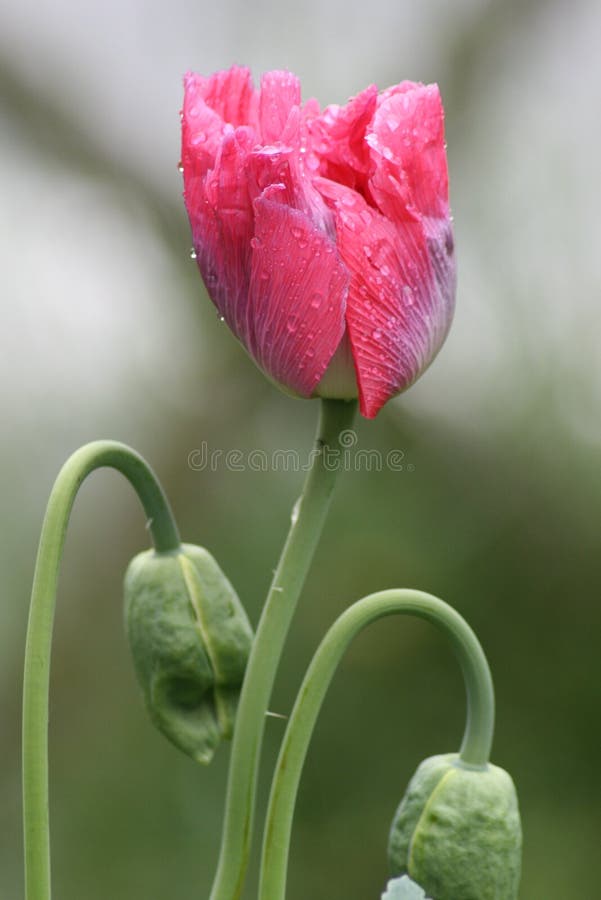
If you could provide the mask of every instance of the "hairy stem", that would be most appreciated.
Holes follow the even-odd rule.
[[[142,457],[125,445],[110,441],[99,441],[84,446],[73,454],[60,471],[50,496],[42,529],[34,576],[27,634],[23,694],[23,804],[26,900],[49,900],[51,895],[50,852],[48,795],[48,712],[51,645],[59,570],[70,513],[79,488],[89,473],[101,467],[111,467],[121,472],[133,486],[144,508],[153,542],[157,551],[167,552],[179,548],[179,535],[167,500],[154,474]]]
[[[432,622],[448,637],[462,668],[467,694],[467,719],[460,755],[461,762],[470,766],[485,766],[489,758],[494,728],[494,693],[488,664],[477,638],[465,621],[454,609],[436,597],[414,590],[388,590],[369,595],[348,608],[333,625],[317,650],[300,689],[283,741],[272,784],[264,836],[259,900],[284,900],[285,896],[289,848],[294,810],[302,769],[311,737],[325,694],[340,660],[351,641],[360,631],[376,619],[397,613],[410,614]]]
[[[220,857],[210,900],[238,900],[242,892],[250,851],[258,770],[266,714],[281,653],[305,578],[322,530],[340,465],[340,434],[351,426],[356,408],[356,402],[322,400],[320,418],[311,464],[301,497],[294,510],[291,527],[263,609],[248,665],[238,708],[234,732]]]

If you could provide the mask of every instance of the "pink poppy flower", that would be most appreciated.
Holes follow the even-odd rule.
[[[260,91],[254,88],[249,69],[234,67],[208,77],[187,73],[182,118],[182,160],[185,199],[198,264],[208,291],[221,316],[264,372],[287,390],[301,396],[359,397],[362,415],[373,418],[386,401],[412,384],[434,358],[448,331],[454,307],[455,275],[442,105],[437,86],[404,82],[380,93],[373,85],[344,105],[321,109],[314,99],[301,104],[299,79],[287,71],[270,71],[262,77]]]

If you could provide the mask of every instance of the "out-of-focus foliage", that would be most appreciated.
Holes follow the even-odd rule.
[[[511,772],[518,788],[524,829],[523,898],[594,897],[601,879],[598,746],[601,738],[600,634],[601,389],[598,181],[601,81],[597,47],[601,10],[595,0],[404,2],[339,3],[240,2],[154,4],[30,0],[4,6],[0,24],[2,136],[1,472],[0,743],[0,896],[22,897],[19,761],[20,682],[28,597],[39,526],[53,477],[72,449],[91,438],[114,437],[135,445],[156,467],[174,504],[184,539],[207,546],[216,555],[255,623],[303,475],[297,472],[227,469],[225,451],[309,449],[317,405],[287,399],[266,383],[216,318],[188,256],[190,245],[177,170],[181,72],[247,62],[256,70],[289,66],[322,102],[341,101],[373,79],[382,86],[407,78],[439,82],[445,102],[460,275],[456,321],[446,346],[430,372],[374,422],[357,424],[358,449],[404,452],[404,469],[344,473],[287,649],[272,709],[285,714],[320,635],[349,602],[376,588],[412,586],[433,592],[455,605],[476,629],[488,654],[497,687],[498,723],[493,760]],[[205,771],[176,752],[148,724],[121,629],[121,582],[129,557],[149,544],[141,513],[119,476],[98,472],[77,501],[67,546],[56,627],[50,733],[54,887],[60,900],[206,897],[216,857],[228,753]],[[290,900],[323,896],[323,884],[334,884],[340,896],[377,897],[386,879],[385,839],[395,805],[419,759],[459,744],[465,714],[460,675],[445,646],[425,624],[401,621],[375,626],[355,644],[331,690],[313,742],[301,789],[291,859]],[[268,720],[265,775],[282,733],[282,721]],[[202,467],[203,450],[224,452]]]

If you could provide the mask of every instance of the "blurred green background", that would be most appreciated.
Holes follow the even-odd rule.
[[[170,495],[185,539],[208,546],[231,577],[255,623],[302,479],[298,473],[192,469],[187,458],[203,441],[212,449],[309,449],[318,405],[289,400],[267,384],[216,317],[190,257],[178,170],[180,75],[189,67],[205,73],[243,61],[256,71],[285,66],[300,74],[306,96],[339,103],[374,80],[383,88],[404,78],[439,82],[445,102],[459,269],[456,323],[438,360],[420,382],[372,422],[358,422],[359,448],[404,451],[405,470],[344,474],[286,651],[272,709],[287,712],[305,667],[324,630],[349,602],[378,587],[413,586],[441,595],[468,617],[490,657],[499,704],[494,760],[511,772],[519,788],[525,835],[522,900],[599,897],[601,560],[599,549],[601,396],[598,148],[601,140],[601,8],[595,0],[468,0],[292,2],[186,2],[27,0],[0,13],[0,108],[2,112],[1,314],[0,619],[0,897],[22,898],[19,733],[22,661],[29,590],[40,524],[52,480],[69,452],[88,440],[108,436],[131,443],[153,463]],[[211,769],[198,769],[151,729],[142,707],[122,631],[121,582],[128,559],[148,542],[133,493],[115,473],[101,472],[85,485],[74,512],[64,564],[55,634],[51,710],[51,809],[55,895],[63,900],[207,897],[217,853],[228,752],[224,747]],[[377,898],[386,879],[385,846],[389,822],[408,778],[422,757],[456,748],[463,728],[464,702],[458,666],[436,633],[425,624],[399,619],[374,626],[353,647],[328,695],[305,771],[292,847],[289,898]],[[268,721],[262,801],[283,725]]]

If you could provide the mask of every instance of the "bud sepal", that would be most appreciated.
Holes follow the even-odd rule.
[[[471,766],[462,762],[458,754],[445,754],[428,758],[420,764],[394,817],[389,840],[389,860],[392,875],[407,873],[437,900],[516,900],[519,888],[522,834],[516,792],[511,777],[502,769],[489,763],[484,766]]]
[[[136,672],[152,722],[175,745],[198,762],[209,763],[219,743],[232,737],[236,708],[252,642],[252,630],[245,612],[233,587],[209,552],[195,545],[185,544],[175,551],[162,553],[151,550],[138,554],[129,565],[125,579],[125,623]]]

